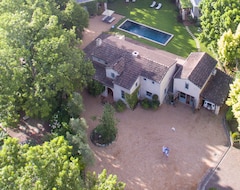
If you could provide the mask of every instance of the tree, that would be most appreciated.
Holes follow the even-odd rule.
[[[83,182],[80,176],[80,172],[81,172],[78,159],[71,157],[71,148],[64,139],[63,137],[59,137],[54,139],[50,142],[45,142],[41,147],[40,145],[31,147],[27,145],[27,144],[23,146],[19,144],[17,140],[12,138],[8,138],[5,142],[0,152],[0,187],[2,190],[7,189],[38,189],[45,190],[52,189],[67,190],[72,189],[74,190],[83,188]]]
[[[104,92],[105,88],[106,87],[99,82],[95,80],[91,80],[88,84],[87,91],[88,89],[88,93],[94,96],[97,96]]]
[[[232,0],[204,0],[202,1],[201,2],[200,7],[202,15],[200,18],[201,22],[202,32],[200,35],[200,40],[205,43],[212,51],[216,53],[217,51],[217,43],[220,38],[224,32],[229,30],[230,28],[234,34],[240,21],[240,8],[239,10],[240,5],[240,1]]]
[[[68,29],[70,29],[75,28],[75,32],[78,38],[82,38],[82,33],[87,26],[88,26],[89,18],[88,12],[84,9],[83,8],[80,4],[76,3],[76,1],[68,1],[65,8],[62,12],[63,16],[60,18],[64,18],[60,21],[62,22],[64,27]]]
[[[100,135],[100,140],[102,141],[98,142],[102,144],[107,144],[111,143],[116,137],[117,133],[116,123],[117,124],[116,120],[114,117],[114,108],[108,103],[104,105],[104,109],[103,114],[100,120],[100,124],[98,125],[94,131],[95,132]]]
[[[75,28],[79,27],[74,26],[70,29],[66,30],[62,26],[61,20],[69,21],[71,13],[67,19],[62,19],[55,1],[47,1],[41,0],[27,1],[21,0],[17,2],[6,0],[0,2],[0,42],[1,46],[0,55],[0,71],[5,74],[0,76],[0,121],[6,126],[17,122],[20,111],[24,111],[28,116],[48,119],[74,91],[83,89],[91,78],[94,72],[93,66],[90,62],[85,60],[83,52],[77,47],[80,43],[80,40],[76,39]],[[73,10],[75,4],[70,3]],[[76,24],[72,19],[71,23]]]
[[[224,63],[224,67],[229,70],[232,71],[238,70],[238,67],[240,59],[240,24],[239,24],[235,34],[232,33],[231,29],[229,29],[226,33],[225,31],[218,42],[218,50],[219,60]]]
[[[87,180],[86,184],[89,190],[102,190],[106,189],[113,190],[124,190],[126,184],[122,182],[118,182],[117,176],[110,174],[108,177],[106,169],[104,169],[101,174],[98,175],[98,178],[95,172],[92,174],[89,173],[87,176]]]
[[[83,118],[79,119],[80,118],[74,119],[72,118],[70,121],[69,126],[70,124],[70,131],[66,133],[66,138],[71,146],[72,146],[72,155],[76,157],[79,157],[82,161],[84,166],[87,165],[92,164],[94,161],[94,157],[92,152],[88,144],[86,132],[87,127],[88,127],[85,120]]]
[[[80,115],[84,110],[83,106],[82,97],[79,93],[75,92],[74,92],[72,96],[69,100],[67,105],[68,107],[68,112],[70,116],[74,118],[78,118]]]
[[[229,97],[226,102],[226,103],[228,106],[232,106],[232,111],[234,116],[237,120],[239,126],[240,128],[240,74],[239,72],[235,79],[233,83],[233,84],[230,85],[230,88]]]

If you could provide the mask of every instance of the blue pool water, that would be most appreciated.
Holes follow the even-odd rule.
[[[157,29],[135,22],[131,20],[127,19],[118,27],[120,30],[133,34],[139,37],[141,37],[151,41],[165,46],[168,42],[172,39],[173,35],[169,33],[161,31]]]

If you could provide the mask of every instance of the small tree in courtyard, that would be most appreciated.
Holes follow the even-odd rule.
[[[114,108],[109,104],[105,104],[103,114],[100,120],[100,124],[96,127],[94,131],[94,135],[97,135],[97,142],[101,144],[107,144],[111,143],[116,137],[117,133],[116,123],[117,124],[116,120],[114,117]],[[96,138],[95,139],[96,141]]]

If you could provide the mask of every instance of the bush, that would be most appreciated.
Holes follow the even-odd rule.
[[[142,100],[140,104],[141,104],[141,106],[145,109],[149,109],[151,107],[151,103],[149,99],[146,98]]]
[[[101,83],[95,80],[91,80],[93,81],[89,82],[88,87],[87,86],[88,93],[94,96],[98,96],[99,95],[103,92],[104,92],[105,88]]]
[[[122,112],[126,109],[126,105],[122,100],[118,100],[115,104],[115,108],[117,112]]]
[[[87,10],[90,16],[95,16],[97,13],[97,2],[96,1],[92,1],[84,4],[87,8]]]
[[[154,110],[158,109],[158,108],[160,104],[161,103],[157,100],[153,100],[155,101],[152,101],[152,107]]]
[[[142,108],[147,109],[154,109],[154,110],[158,109],[159,105],[160,105],[160,101],[158,99],[157,94],[154,98],[154,100],[150,100],[146,98],[142,100],[140,104],[141,104]]]
[[[117,123],[114,117],[114,108],[108,103],[104,105],[104,110],[101,120],[100,118],[100,123],[93,131],[92,138],[93,136],[92,140],[96,145],[96,143],[104,145],[110,144],[111,142],[115,140],[117,134],[117,130],[116,125]]]
[[[153,102],[154,101],[157,101],[158,99],[158,95],[156,94],[155,93],[152,97]]]
[[[234,132],[231,136],[233,141],[239,139],[240,137],[240,136],[239,132]]]
[[[233,115],[232,108],[230,107],[227,112],[226,115],[226,119],[227,121],[231,121],[234,117]]]

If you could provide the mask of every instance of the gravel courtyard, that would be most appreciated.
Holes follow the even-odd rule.
[[[118,121],[118,135],[116,141],[111,145],[107,147],[96,147],[89,141],[91,147],[95,155],[95,164],[88,169],[95,172],[100,173],[105,167],[109,174],[116,174],[120,180],[126,183],[126,190],[157,190],[161,189],[170,190],[195,190],[205,173],[219,161],[224,152],[227,148],[227,141],[222,124],[222,115],[217,116],[204,109],[194,112],[187,106],[179,103],[174,107],[170,105],[164,104],[156,111],[145,110],[138,106],[134,111],[128,110],[122,113],[116,113],[115,115]],[[98,120],[93,120],[93,117],[99,117],[102,115],[103,107],[99,98],[92,97],[84,93],[83,95],[85,107],[85,111],[83,115],[89,125],[88,136],[93,128],[98,124]],[[170,148],[169,158],[164,157],[161,150],[164,145]],[[175,132],[170,129],[173,127],[177,130]]]

